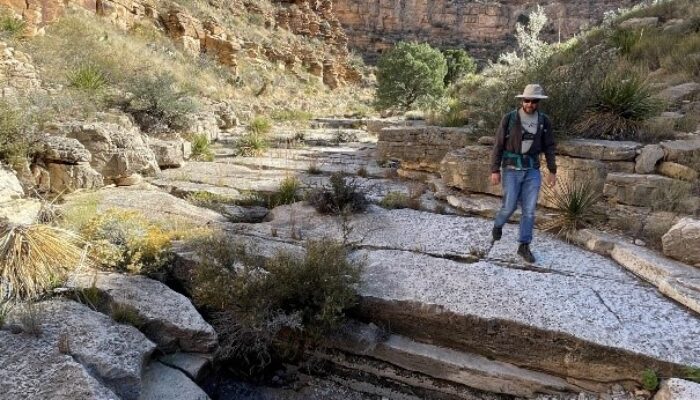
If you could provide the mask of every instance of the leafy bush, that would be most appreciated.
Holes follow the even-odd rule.
[[[307,200],[317,211],[323,214],[340,214],[346,212],[360,212],[365,210],[368,204],[368,201],[357,183],[357,182],[341,173],[334,173],[330,178],[330,187],[325,187],[312,190],[309,194]]]
[[[80,228],[80,233],[93,244],[89,247],[89,254],[101,267],[136,273],[158,273],[170,262],[170,251],[172,240],[182,236],[181,232],[165,229],[148,221],[139,212],[111,209],[106,212],[96,215]]]
[[[261,136],[266,135],[271,132],[272,128],[272,123],[268,118],[261,116],[255,116],[250,122],[247,129],[251,134],[259,135]]]
[[[659,385],[659,379],[657,373],[651,369],[647,369],[643,371],[641,378],[643,389],[650,391],[653,391],[657,389]]]
[[[444,88],[444,79],[447,72],[447,64],[442,53],[426,44],[400,42],[381,56],[377,66],[377,82],[376,105],[377,109],[386,109],[391,108],[408,109],[418,101],[432,100],[442,95]]]
[[[4,161],[10,164],[15,164],[28,157],[31,148],[30,139],[28,136],[28,128],[26,125],[25,113],[20,109],[4,101],[0,101],[0,161]]]
[[[403,208],[420,209],[420,203],[419,199],[415,197],[411,197],[403,193],[399,192],[390,192],[380,201],[379,205],[385,208],[390,209],[401,209]]]
[[[444,79],[445,86],[446,85],[452,84],[465,75],[475,73],[477,68],[476,62],[467,52],[462,49],[449,49],[442,51],[447,64],[447,72]]]
[[[156,132],[185,127],[187,115],[196,111],[197,107],[193,100],[188,96],[188,92],[180,88],[174,76],[167,72],[161,72],[155,75],[140,74],[131,78],[128,90],[132,93],[132,97],[123,104],[125,111],[133,115],[140,127],[146,132]]]
[[[107,78],[103,71],[96,65],[92,63],[84,63],[79,66],[68,74],[68,80],[71,86],[81,90],[90,91],[96,91],[104,88],[107,84]]]
[[[313,346],[320,337],[337,328],[343,322],[346,310],[356,303],[356,289],[360,279],[361,265],[348,260],[345,248],[337,243],[326,240],[307,243],[304,257],[281,252],[269,260],[254,261],[240,246],[228,238],[215,237],[199,244],[202,262],[195,272],[193,296],[197,305],[211,310],[214,316],[213,324],[218,332],[220,341],[220,357],[244,360],[252,369],[266,366],[273,357],[280,357],[279,349],[296,342],[296,350],[303,351],[306,346]]]
[[[56,283],[63,279],[68,272],[79,265],[82,259],[83,252],[80,247],[81,239],[72,232],[51,226],[38,224],[32,225],[8,225],[0,226],[0,300],[22,300],[35,299],[53,287]]]
[[[195,134],[190,137],[191,145],[191,151],[192,149],[191,157],[193,160],[202,161],[214,161],[214,154],[211,148],[211,143],[206,134]]]
[[[600,194],[591,186],[589,182],[583,182],[579,183],[571,181],[564,183],[560,180],[555,189],[545,186],[542,193],[553,203],[555,212],[555,218],[543,228],[546,230],[552,231],[559,235],[563,235],[567,236],[573,233],[577,230],[588,226],[599,219],[595,207],[600,199]]]
[[[584,114],[583,118],[575,127],[576,132],[583,137],[616,140],[637,140],[643,121],[655,115],[660,109],[660,102],[653,97],[650,88],[642,78],[635,74],[628,71],[626,77],[618,73],[612,73],[605,79],[596,94],[595,101]]]
[[[239,138],[236,144],[237,152],[238,156],[253,157],[261,156],[270,146],[269,140],[263,133],[250,132]]]

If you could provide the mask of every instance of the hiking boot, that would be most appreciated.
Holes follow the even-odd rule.
[[[535,258],[531,252],[529,246],[529,244],[520,244],[517,251],[517,254],[523,258],[526,262],[533,263],[535,262]]]
[[[494,242],[500,240],[502,236],[502,228],[499,228],[494,226],[492,230],[492,239]]]

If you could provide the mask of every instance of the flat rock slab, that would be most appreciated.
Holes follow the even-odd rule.
[[[700,321],[695,314],[658,293],[656,289],[641,282],[611,260],[538,232],[532,246],[538,261],[536,266],[525,265],[515,256],[517,228],[509,225],[504,229],[504,238],[489,252],[491,221],[474,218],[438,215],[410,210],[384,210],[373,207],[369,212],[353,217],[351,241],[358,249],[357,258],[366,260],[359,313],[363,319],[390,325],[393,332],[426,342],[475,353],[559,375],[605,382],[639,380],[640,372],[654,364],[662,374],[678,372],[682,365],[700,366],[700,349],[693,344],[700,330]],[[273,220],[267,223],[252,225],[238,224],[234,231],[265,243],[273,226],[280,235],[272,241],[293,242],[293,236],[282,234],[293,223],[304,239],[341,237],[339,221],[331,217],[321,217],[306,208],[297,206],[273,209]]]
[[[145,371],[144,376],[144,385],[142,393],[138,400],[161,400],[165,399],[172,400],[209,400],[209,396],[187,376],[182,372],[156,361],[151,363]]]
[[[51,300],[35,305],[41,326],[41,334],[37,337],[27,335],[13,336],[2,331],[3,340],[0,345],[0,385],[3,394],[16,393],[8,398],[36,398],[67,399],[118,398],[109,394],[114,392],[124,399],[137,400],[141,390],[142,369],[156,346],[134,327],[116,323],[108,317],[76,302],[65,300]],[[17,324],[22,310],[12,310],[8,323]],[[58,351],[62,347],[65,355]]]
[[[172,354],[169,354],[159,358],[160,362],[166,365],[184,372],[189,378],[195,381],[199,381],[202,377],[203,373],[211,362],[213,355],[197,353],[176,353]]]
[[[41,202],[36,199],[29,198],[25,199],[16,199],[0,203],[0,219],[7,218],[11,224],[32,224],[36,222],[42,207]]]
[[[20,198],[24,196],[24,192],[22,187],[19,181],[14,172],[9,170],[2,166],[0,166],[0,203]]]
[[[663,382],[659,390],[653,400],[695,400],[700,399],[700,384],[676,378],[672,378]]]
[[[144,276],[113,273],[104,273],[92,271],[73,275],[70,279],[68,285],[77,288],[87,288],[94,287],[105,296],[110,306],[117,306],[126,307],[135,311],[141,321],[139,328],[152,340],[157,343],[160,349],[167,352],[182,351],[207,353],[214,350],[218,342],[216,332],[201,316],[188,298],[174,291],[162,283]]]
[[[557,144],[557,151],[559,154],[566,155],[573,157],[593,159],[605,161],[627,161],[634,160],[638,149],[642,147],[640,143],[628,141],[615,141],[584,139],[575,139],[561,142]]]

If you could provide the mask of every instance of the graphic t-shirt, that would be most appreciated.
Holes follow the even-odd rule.
[[[523,130],[523,138],[521,146],[521,154],[524,154],[528,152],[532,145],[535,133],[537,132],[539,119],[539,115],[537,111],[531,114],[526,113],[521,107],[519,110],[519,115],[521,122]]]

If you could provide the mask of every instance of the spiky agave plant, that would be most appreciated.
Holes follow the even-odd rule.
[[[556,215],[552,221],[546,224],[543,228],[548,231],[553,232],[559,235],[567,236],[577,230],[587,226],[598,217],[595,208],[596,203],[600,200],[600,195],[588,181],[578,183],[571,181],[563,182],[561,179],[555,188],[544,187],[543,191],[545,195],[553,204]]]
[[[43,224],[21,225],[5,224],[0,227],[0,299],[11,300],[29,300],[34,299],[44,293],[59,281],[71,270],[79,265],[83,257],[83,251],[80,246],[81,239],[73,232]]]

